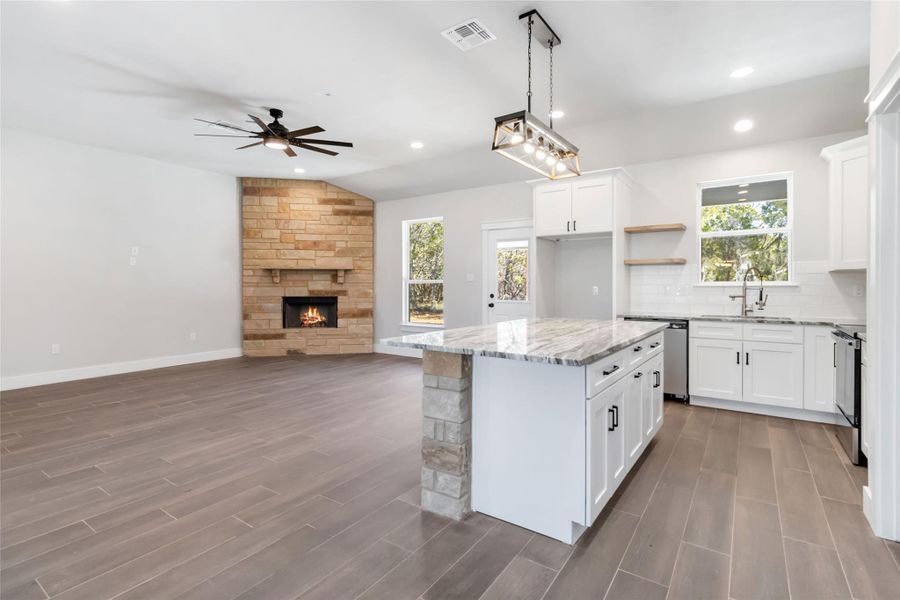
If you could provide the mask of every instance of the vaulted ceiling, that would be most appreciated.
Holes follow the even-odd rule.
[[[0,4],[2,125],[238,176],[296,177],[294,167],[306,169],[303,177],[327,179],[379,200],[529,178],[530,172],[489,152],[493,117],[524,108],[526,33],[516,16],[536,6],[563,40],[555,55],[555,104],[567,113],[555,126],[582,150],[584,168],[598,168],[862,128],[867,85],[868,5],[858,2],[310,2],[4,2]],[[265,117],[267,106],[283,108],[288,129],[321,124],[327,131],[319,137],[354,141],[355,147],[333,158],[304,152],[292,159],[264,147],[235,151],[241,140],[194,137],[194,133],[215,132],[191,119],[198,117],[244,125],[248,111]],[[464,53],[440,36],[440,31],[472,17],[479,18],[498,39]],[[547,115],[547,52],[535,47],[535,114]],[[742,116],[752,116],[757,126],[747,134],[736,134],[730,125]],[[749,64],[757,70],[745,79],[730,79],[732,69]],[[413,139],[424,142],[423,150],[410,149]]]

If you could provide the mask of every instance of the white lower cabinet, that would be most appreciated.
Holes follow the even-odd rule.
[[[664,356],[660,353],[654,354],[610,384],[587,401],[587,459],[586,463],[587,487],[586,525],[590,525],[595,520],[663,423],[663,391],[664,375],[663,370]],[[587,366],[588,390],[593,390],[592,382],[595,369]],[[633,350],[629,347],[622,352],[633,358]]]
[[[805,328],[804,366],[804,390],[803,409],[825,412],[834,412],[834,392],[835,378],[834,359],[835,345],[831,335],[831,328],[810,326]]]
[[[803,408],[803,346],[798,344],[744,341],[743,346],[743,400],[759,404],[796,408]]]
[[[692,334],[689,340],[690,394],[692,395],[729,400],[741,400],[743,393],[742,374],[743,370],[741,356],[744,342],[737,340],[696,338]]]
[[[621,425],[625,407],[628,387],[628,380],[623,379],[589,401],[589,413],[588,428],[589,450],[587,457],[590,487],[588,502],[588,511],[589,523],[593,522],[603,509],[607,501],[627,473],[624,429]]]
[[[636,371],[625,378],[628,382],[625,411],[623,417],[625,433],[625,442],[627,454],[627,462],[629,466],[633,465],[639,456],[644,443],[644,437],[642,427],[642,416],[643,398],[645,390],[645,376],[644,367],[638,367]]]

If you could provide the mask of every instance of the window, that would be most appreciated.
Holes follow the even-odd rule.
[[[791,278],[791,174],[739,179],[726,182],[700,184],[700,199],[698,208],[700,263],[700,283],[733,283],[742,281],[748,269],[756,268],[766,282],[789,282]],[[752,275],[750,280],[756,280],[758,276]]]
[[[405,324],[411,325],[439,327],[443,325],[444,302],[443,285],[444,263],[444,231],[442,217],[426,219],[403,221],[403,319]]]
[[[497,243],[497,299],[501,301],[528,301],[528,240],[517,240],[515,241],[502,241]]]

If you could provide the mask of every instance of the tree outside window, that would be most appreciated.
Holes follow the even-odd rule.
[[[444,256],[444,228],[442,218],[437,218],[408,221],[404,221],[404,321],[410,324],[439,326],[443,324],[444,303],[443,292]]]
[[[702,189],[700,212],[700,282],[740,282],[750,267],[758,269],[766,281],[790,282],[790,208],[788,178],[718,186]]]

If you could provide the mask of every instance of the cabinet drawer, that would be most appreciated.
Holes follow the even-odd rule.
[[[644,361],[647,356],[647,352],[649,351],[650,340],[649,338],[640,341],[630,346],[623,351],[625,355],[627,363],[627,367],[629,370]]]
[[[646,358],[660,354],[663,350],[664,335],[662,331],[644,341],[646,345],[645,347],[644,354]]]
[[[610,385],[621,378],[628,369],[628,357],[625,351],[620,351],[616,353],[589,365],[586,368],[586,397],[591,398]]]
[[[793,343],[802,344],[804,341],[804,327],[796,325],[770,324],[761,323],[745,323],[743,326],[743,339],[747,341],[757,341],[772,342]]]
[[[689,337],[694,338],[719,339],[725,339],[740,340],[742,337],[742,323],[737,323],[723,322],[717,321],[691,320]]]

